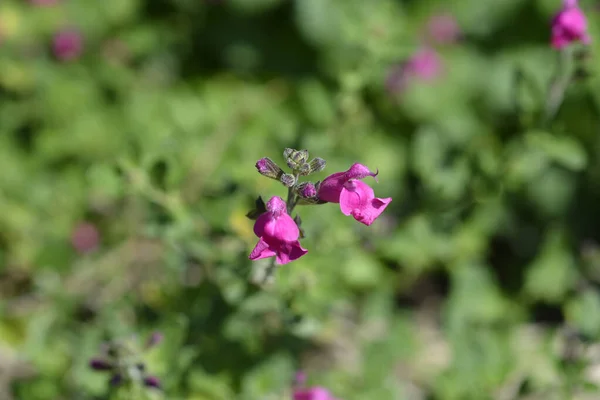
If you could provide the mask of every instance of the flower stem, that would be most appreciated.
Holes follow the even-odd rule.
[[[573,73],[573,67],[572,63],[573,53],[571,49],[567,48],[559,52],[557,73],[550,86],[545,109],[544,121],[544,125],[548,125],[555,116],[559,109],[564,99],[565,94],[568,87],[571,82]]]

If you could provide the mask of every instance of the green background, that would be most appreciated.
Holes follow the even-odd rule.
[[[322,384],[342,400],[449,399],[596,399],[600,305],[600,92],[596,1],[582,1],[593,40],[585,55],[576,47],[561,57],[549,46],[550,22],[562,3],[556,0],[222,0],[64,0],[51,7],[36,7],[24,1],[2,0],[0,8],[0,395],[27,400],[106,399],[106,376],[87,367],[105,339],[163,331],[165,342],[144,355],[148,370],[162,379],[165,399],[214,400],[288,400],[295,370],[306,370],[311,385]],[[300,207],[308,255],[277,270],[275,285],[262,289],[252,283],[267,263],[246,258],[257,240],[245,215],[258,197],[285,196],[285,187],[256,173],[255,160],[267,156],[282,166],[285,147],[302,148],[327,160],[327,168],[313,177],[316,181],[359,162],[379,171],[379,184],[368,178],[378,197],[393,197],[393,202],[370,228],[342,215],[337,204]],[[437,46],[444,72],[434,81],[413,80],[405,92],[391,94],[385,87],[387,73],[421,48],[428,18],[441,12],[455,16],[463,35],[458,43]],[[85,44],[79,60],[58,62],[52,54],[52,36],[63,27],[78,27]],[[72,232],[81,221],[93,222],[101,235],[98,250],[81,255],[71,245]],[[552,89],[565,97],[557,112],[546,113]]]

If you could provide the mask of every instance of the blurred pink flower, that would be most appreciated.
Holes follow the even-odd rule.
[[[80,222],[74,229],[71,236],[71,243],[75,250],[79,253],[88,253],[93,251],[97,249],[99,245],[100,239],[100,235],[98,230],[94,224],[87,222]]]
[[[298,240],[300,233],[299,228],[291,217],[287,214],[286,203],[280,197],[274,196],[267,202],[266,207],[267,211],[259,216],[254,225],[254,233],[259,237],[259,241],[249,256],[250,260],[256,260],[275,256],[278,265],[286,264],[301,257],[307,253],[306,249],[302,248]]]
[[[73,60],[79,57],[83,50],[83,39],[81,34],[78,30],[72,29],[65,29],[55,34],[53,41],[53,52],[58,59],[62,61],[68,61]]]
[[[376,198],[372,188],[360,180],[369,176],[373,177],[377,177],[377,172],[373,173],[365,166],[356,162],[347,171],[335,173],[325,178],[319,187],[318,198],[326,202],[339,203],[341,211],[345,215],[352,215],[354,219],[368,226],[374,222],[385,209],[392,200],[391,198]]]
[[[431,17],[427,24],[428,39],[437,44],[447,44],[454,43],[459,40],[461,34],[460,29],[456,20],[451,14],[439,14]]]
[[[29,0],[29,1],[32,5],[41,6],[50,6],[58,4],[59,0]]]
[[[443,64],[441,58],[435,50],[426,47],[419,50],[409,59],[405,62],[397,65],[393,67],[388,74],[385,84],[387,90],[391,93],[399,93],[404,91],[412,81],[418,80],[421,81],[432,81],[439,77],[443,72]]]
[[[565,0],[562,8],[552,20],[552,32],[551,43],[552,47],[559,50],[574,42],[579,41],[585,44],[589,44],[591,40],[587,30],[587,23],[585,15],[578,5],[577,0]]]
[[[314,388],[300,389],[296,389],[293,394],[293,400],[337,400],[327,389],[320,387],[312,387]]]

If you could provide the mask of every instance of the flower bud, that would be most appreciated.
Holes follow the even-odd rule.
[[[295,186],[294,185],[297,179],[293,176],[295,175],[288,174],[284,174],[280,177],[280,181],[284,186],[289,187]]]
[[[309,154],[307,150],[297,150],[289,148],[284,149],[284,158],[288,166],[294,170],[298,170],[307,162]]]
[[[309,164],[306,164],[308,168],[302,169],[300,171],[300,175],[308,175],[314,173],[320,172],[324,169],[326,165],[326,161],[323,159],[318,157],[312,160],[311,160]]]
[[[283,174],[283,170],[274,162],[268,158],[263,158],[258,160],[256,164],[256,168],[261,175],[274,179],[280,179],[281,175]]]
[[[113,364],[107,360],[96,358],[90,360],[89,364],[90,368],[91,368],[98,371],[108,371],[113,369]]]
[[[148,376],[144,378],[144,385],[148,387],[158,388],[159,390],[160,386],[161,388],[160,381],[157,377],[153,376]]]
[[[297,194],[301,197],[305,199],[314,198],[317,194],[317,190],[315,186],[312,182],[304,182],[297,185],[296,190]]]

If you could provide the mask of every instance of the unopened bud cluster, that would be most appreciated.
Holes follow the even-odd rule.
[[[299,182],[299,177],[306,176],[322,171],[326,167],[326,162],[324,159],[317,157],[309,161],[309,155],[308,150],[297,150],[290,148],[286,148],[283,153],[284,159],[291,172],[284,172],[282,168],[269,158],[263,158],[257,161],[256,166],[257,171],[264,176],[279,181],[284,186],[293,190],[302,200],[302,204],[315,204],[319,201],[316,200],[317,188],[318,183],[306,182]]]
[[[154,332],[147,340],[142,350],[140,349],[135,340],[117,340],[106,343],[103,347],[102,355],[91,359],[89,363],[90,368],[96,371],[110,373],[109,385],[112,387],[133,383],[142,385],[149,388],[160,389],[161,385],[159,378],[148,374],[146,370],[146,366],[142,359],[142,352],[159,344],[163,338],[162,334],[158,332]]]

